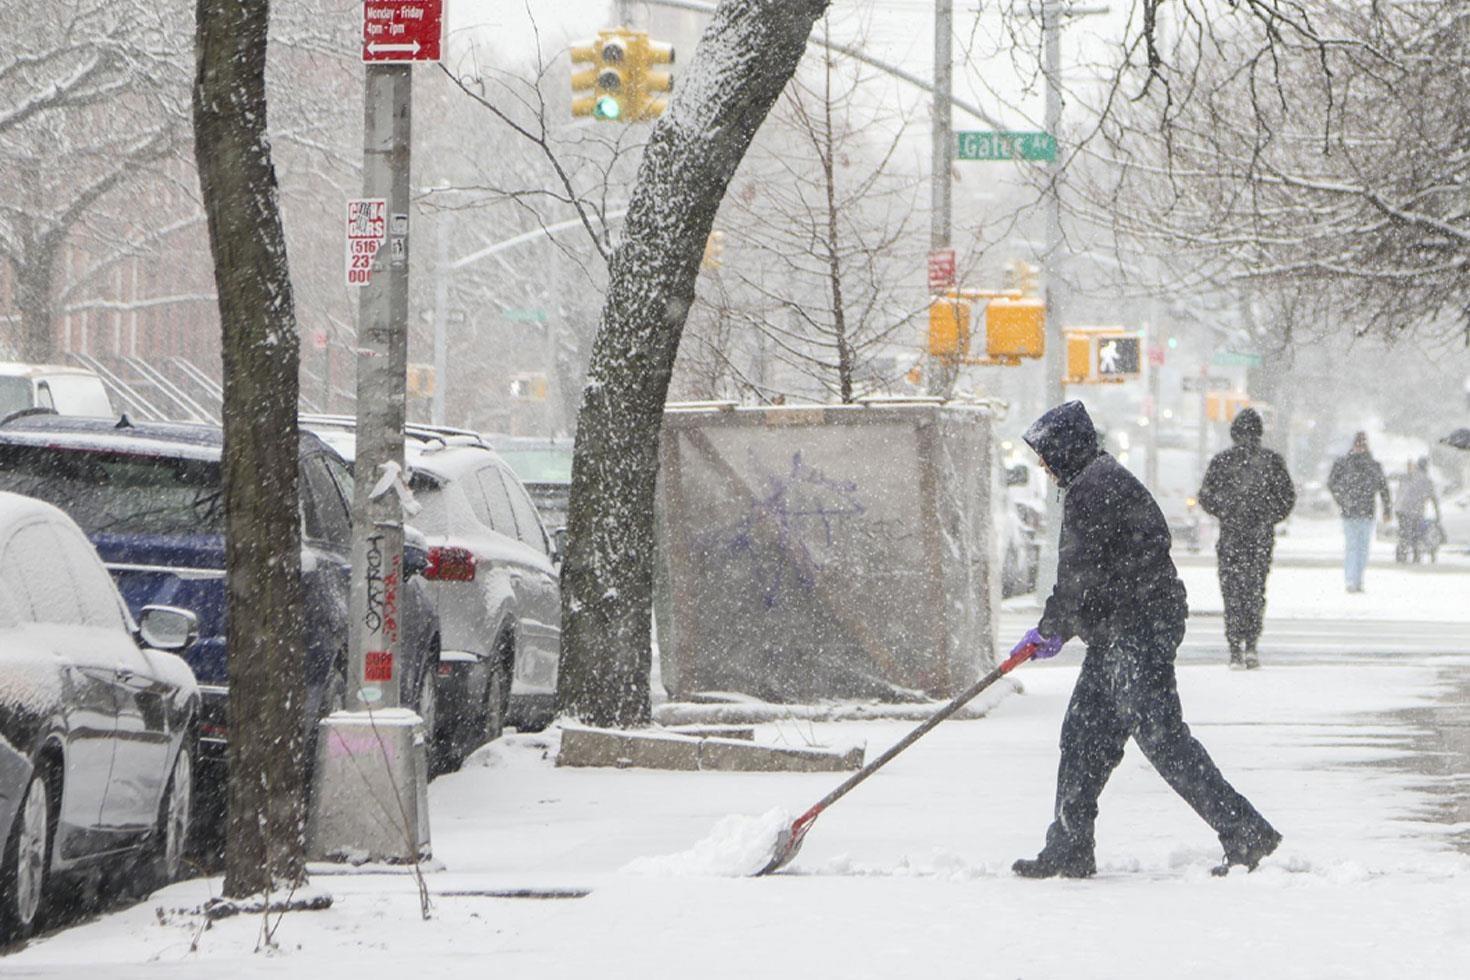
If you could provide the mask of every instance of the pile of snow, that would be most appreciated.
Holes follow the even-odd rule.
[[[623,872],[644,875],[681,877],[692,876],[749,877],[760,871],[773,858],[780,834],[791,826],[792,818],[786,810],[777,807],[759,816],[731,815],[722,818],[705,838],[686,851],[670,855],[635,859],[623,868]]]

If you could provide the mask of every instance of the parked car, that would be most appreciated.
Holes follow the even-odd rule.
[[[80,368],[56,365],[36,365],[20,363],[0,363],[0,421],[20,412],[40,411],[72,416],[115,418],[115,413],[102,379],[94,372]]]
[[[428,542],[428,580],[435,592],[443,639],[439,670],[441,731],[464,753],[498,736],[507,723],[524,729],[544,726],[553,715],[560,642],[559,555],[526,490],[503,460],[478,437],[458,430],[416,425],[407,427],[406,460],[410,470],[409,486],[422,509],[410,519]],[[302,423],[346,455],[354,453],[353,419],[307,416]]]
[[[569,503],[573,453],[573,440],[565,438],[490,436],[487,441],[520,480],[536,506],[544,525],[555,534],[566,527]]]
[[[73,517],[90,538],[135,615],[151,603],[190,609],[198,618],[200,637],[184,655],[201,684],[200,763],[208,791],[222,785],[228,733],[228,666],[222,490],[220,484],[221,431],[215,426],[175,423],[131,423],[32,415],[0,425],[0,487],[51,501]],[[299,452],[306,622],[306,694],[302,720],[310,761],[319,717],[341,706],[345,696],[351,525],[350,520],[351,471],[339,456],[310,433],[302,433]],[[418,710],[433,731],[435,708],[434,666],[437,661],[439,629],[432,598],[420,574],[428,559],[421,548],[409,547],[406,562],[401,683],[404,703]]]
[[[1005,521],[1001,529],[1003,537],[1002,596],[1006,598],[1036,591],[1044,516],[1044,499],[1033,484],[1037,478],[1033,468],[1022,462],[1006,468],[1004,472],[1005,494]]]
[[[161,883],[178,877],[189,832],[200,693],[190,669],[178,655],[193,640],[194,616],[176,609],[146,606],[136,627],[114,584],[77,524],[55,506],[11,493],[0,493],[0,764],[0,945],[31,934],[61,879],[100,875],[107,866],[127,865],[134,882]]]

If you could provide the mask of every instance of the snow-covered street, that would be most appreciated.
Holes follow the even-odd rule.
[[[278,952],[256,956],[260,918],[240,917],[212,924],[185,912],[219,889],[218,880],[182,883],[129,910],[38,941],[6,960],[6,976],[237,977],[296,975],[317,977],[673,977],[696,968],[703,977],[897,977],[963,974],[988,977],[1455,977],[1470,960],[1470,827],[1464,800],[1467,767],[1461,680],[1470,660],[1464,653],[1374,651],[1391,600],[1365,594],[1366,641],[1328,629],[1310,657],[1300,648],[1272,660],[1273,619],[1261,646],[1267,669],[1245,673],[1225,669],[1217,618],[1195,617],[1178,672],[1187,719],[1227,775],[1285,835],[1283,846],[1254,873],[1209,877],[1220,850],[1207,827],[1172,793],[1132,746],[1102,799],[1096,879],[1030,882],[1011,876],[1010,862],[1036,852],[1050,814],[1058,728],[1081,650],[1017,671],[1024,688],[983,719],[947,723],[821,818],[789,872],[767,879],[649,876],[626,870],[636,858],[684,851],[726,814],[803,809],[838,781],[832,774],[683,773],[558,769],[551,764],[556,734],[511,736],[430,787],[437,870],[428,875],[434,912],[422,922],[413,877],[401,871],[315,875],[312,887],[332,893],[332,910],[288,914],[275,930]],[[866,742],[870,758],[908,730],[906,722],[792,723],[765,726],[759,737],[798,745]],[[1386,598],[1412,570],[1374,571]],[[1334,572],[1310,569],[1326,599],[1336,598]],[[1462,650],[1464,627],[1445,627],[1443,647]],[[1437,705],[1443,714],[1432,741],[1422,719]],[[560,898],[492,897],[527,890]],[[1464,575],[1435,576],[1462,590]]]

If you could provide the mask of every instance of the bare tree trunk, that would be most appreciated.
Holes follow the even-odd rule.
[[[31,251],[25,264],[11,264],[16,275],[15,288],[15,301],[20,313],[20,355],[22,360],[31,363],[54,363],[58,358],[58,348],[54,331],[54,284],[55,264],[61,250],[55,249],[41,254]]]
[[[611,261],[609,287],[591,357],[576,438],[566,563],[562,570],[564,628],[558,698],[560,711],[592,724],[628,727],[646,723],[650,717],[651,611],[654,552],[653,510],[662,414],[678,346],[694,294],[700,260],[719,204],[755,133],[797,67],[813,24],[829,0],[724,0],[711,20],[667,113],[660,120],[647,146],[620,244]]]
[[[196,154],[208,224],[222,326],[224,381],[224,484],[230,689],[229,806],[224,894],[239,897],[304,880],[304,785],[303,748],[304,652],[298,506],[297,419],[299,342],[275,177],[266,130],[265,71],[269,0],[197,0],[196,73],[193,97]]]

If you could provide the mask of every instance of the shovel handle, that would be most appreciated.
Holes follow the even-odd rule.
[[[902,739],[833,790],[796,820],[795,826],[809,825],[825,809],[846,794],[943,721],[950,717],[998,680],[1031,658],[1036,651],[1035,645],[1028,645],[1013,652],[1011,656],[915,728]]]

